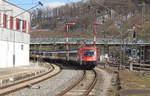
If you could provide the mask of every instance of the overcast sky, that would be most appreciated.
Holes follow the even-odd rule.
[[[38,3],[38,1],[40,1],[45,5],[43,6],[47,6],[53,8],[64,5],[67,3],[72,2],[82,1],[80,0],[6,0],[14,4],[16,4],[16,5],[21,7],[25,9],[28,9],[32,7]]]

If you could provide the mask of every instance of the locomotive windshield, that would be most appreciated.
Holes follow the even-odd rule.
[[[86,57],[90,57],[94,56],[94,50],[90,49],[86,49],[85,51],[84,49],[84,56]]]

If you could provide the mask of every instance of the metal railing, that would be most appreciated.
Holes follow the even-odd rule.
[[[130,41],[126,40],[122,41],[121,39],[109,39],[97,38],[96,43],[97,44],[150,44],[150,41],[138,40],[134,41]],[[62,44],[66,42],[66,39],[64,38],[31,38],[31,39],[30,43],[33,44]],[[69,38],[69,41],[67,41],[71,44],[79,44],[81,42],[86,42],[86,44],[93,44],[93,39],[86,39],[86,40],[83,38]]]

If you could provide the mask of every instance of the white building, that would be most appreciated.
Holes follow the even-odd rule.
[[[30,14],[26,11],[25,10],[20,8],[13,4],[6,1],[0,0],[0,68],[10,67],[14,67],[23,66],[29,65],[29,49],[30,37],[29,33],[30,29]]]

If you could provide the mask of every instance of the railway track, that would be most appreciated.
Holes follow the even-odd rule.
[[[57,95],[58,96],[73,96],[77,95],[82,96],[92,95],[93,93],[92,94],[92,89],[93,89],[97,81],[97,74],[95,70],[84,70],[82,77],[76,82],[72,85]]]
[[[10,94],[18,91],[24,88],[32,87],[32,85],[39,83],[52,77],[56,75],[61,72],[61,68],[57,66],[52,64],[52,70],[50,70],[47,72],[38,76],[37,76],[24,80],[11,84],[4,86],[0,86],[0,96],[2,96]]]

